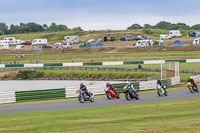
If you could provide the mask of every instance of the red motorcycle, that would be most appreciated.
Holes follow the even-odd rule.
[[[113,98],[115,98],[120,99],[120,95],[117,91],[117,88],[113,89],[117,92],[116,93],[112,90],[110,88],[106,88],[108,89],[105,89],[105,92],[108,99],[111,100]]]

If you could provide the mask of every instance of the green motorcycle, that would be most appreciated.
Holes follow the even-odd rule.
[[[162,87],[159,87],[157,90],[158,97],[159,96],[167,96],[167,90],[166,86]]]

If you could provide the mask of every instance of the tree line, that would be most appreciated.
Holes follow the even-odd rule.
[[[51,25],[47,26],[49,25],[45,24],[41,25],[33,22],[28,22],[30,23],[21,23],[18,25],[11,24],[10,26],[6,25],[6,23],[0,23],[0,35],[16,34],[21,33],[30,33],[37,32],[54,31],[82,31],[84,30],[80,27],[75,27],[71,29],[66,26],[67,25],[58,24],[58,25],[55,23],[51,23]]]
[[[138,24],[134,24],[128,27],[127,30],[142,29],[158,29],[173,30],[200,30],[200,24],[195,24],[197,25],[190,26],[184,23],[180,23],[174,24],[169,22],[163,21],[160,22],[153,26],[153,25],[148,24],[144,24],[144,26],[142,26]]]

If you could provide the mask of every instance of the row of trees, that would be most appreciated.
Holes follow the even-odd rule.
[[[60,25],[62,24],[57,25],[56,23],[51,23],[51,25],[49,26],[46,24],[41,25],[33,22],[29,22],[31,23],[20,23],[20,25],[13,25],[13,24],[9,26],[8,26],[4,23],[0,23],[0,35],[14,34],[23,33],[41,32],[48,31],[83,31],[81,27],[76,27],[72,29],[69,28],[65,25]]]
[[[162,21],[157,24],[153,26],[154,25],[144,24],[144,26],[142,26],[138,24],[134,24],[127,28],[128,30],[139,29],[159,29],[174,30],[200,30],[200,24],[194,25],[195,26],[190,26],[184,23],[180,23],[174,24],[169,22],[163,21]]]

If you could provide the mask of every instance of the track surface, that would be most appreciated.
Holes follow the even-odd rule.
[[[99,99],[95,99],[95,102],[93,103],[87,102],[82,104],[77,101],[55,102],[53,103],[51,103],[31,104],[7,106],[0,106],[0,114],[17,114],[22,113],[41,112],[51,111],[62,110],[69,110],[74,109],[89,108],[100,107],[118,105],[138,104],[152,102],[166,101],[175,100],[189,99],[196,98],[200,98],[200,93],[190,93],[188,89],[184,89],[182,90],[168,91],[168,96],[166,97],[159,97],[156,92],[154,93],[144,94],[140,95],[140,100],[137,100],[127,101],[124,96],[121,96],[121,98],[117,100],[118,99],[109,100],[105,98]]]

